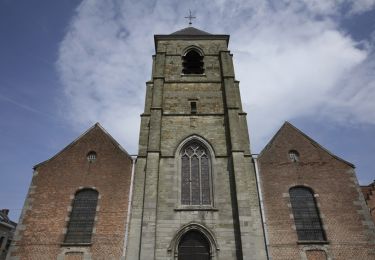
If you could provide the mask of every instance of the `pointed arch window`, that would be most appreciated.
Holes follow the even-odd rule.
[[[187,144],[182,148],[181,155],[181,205],[211,205],[211,173],[210,169],[211,162],[209,153],[206,147],[201,143],[196,141],[192,141]]]
[[[191,50],[189,50],[183,57],[183,68],[182,73],[185,74],[202,74],[204,73],[204,69],[203,56],[197,51],[193,49]]]
[[[326,241],[326,239],[319,213],[314,196],[313,192],[309,188],[303,187],[292,187],[289,191],[292,209],[298,238],[301,241]]]
[[[69,244],[86,244],[91,243],[91,239],[95,220],[96,210],[98,199],[98,191],[91,189],[84,189],[76,193],[73,202],[72,209],[69,220],[67,228],[67,232],[65,238],[64,243]]]

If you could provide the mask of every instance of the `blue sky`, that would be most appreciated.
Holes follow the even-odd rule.
[[[374,157],[375,151],[375,51],[375,0],[343,0],[249,1],[245,0],[195,1],[134,1],[94,0],[86,1],[68,0],[62,1],[38,0],[32,1],[0,0],[0,137],[1,141],[0,158],[0,208],[10,208],[12,219],[17,220],[32,176],[32,166],[54,155],[96,122],[100,122],[122,145],[130,154],[136,154],[139,126],[139,117],[144,105],[145,82],[151,78],[151,56],[154,52],[153,35],[171,33],[187,26],[185,18],[190,8],[197,18],[193,26],[211,33],[230,34],[231,38],[229,47],[234,55],[236,76],[240,83],[242,98],[248,118],[253,153],[258,153],[286,119],[336,155],[355,164],[358,178],[361,184],[369,184],[375,177]]]

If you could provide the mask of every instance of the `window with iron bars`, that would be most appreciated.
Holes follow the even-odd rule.
[[[298,238],[301,241],[326,241],[326,239],[319,214],[319,213],[313,193],[311,190],[305,187],[294,187],[289,190],[291,204]]]
[[[85,189],[76,193],[73,203],[69,221],[67,227],[67,231],[64,242],[66,244],[86,244],[91,243],[92,233],[94,225],[95,220],[96,210],[98,199],[98,192],[94,190],[90,189]]]

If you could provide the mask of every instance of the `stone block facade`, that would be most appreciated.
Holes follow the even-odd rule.
[[[262,193],[265,213],[266,231],[270,256],[272,260],[311,259],[375,259],[375,239],[374,226],[369,214],[355,175],[354,166],[332,154],[304,134],[289,123],[285,123],[262,152],[258,159]],[[304,187],[312,189],[326,238],[324,241],[302,241],[298,239],[289,191],[293,187]],[[298,157],[295,161],[289,154],[291,150],[298,152]]]
[[[105,131],[100,125],[96,124],[84,134],[52,158],[40,164],[35,166],[32,180],[12,246],[7,259],[31,260],[100,259],[119,259],[124,253],[124,242],[131,177],[132,159]],[[91,243],[83,246],[75,245],[65,245],[64,241],[73,201],[76,192],[85,188],[94,189],[99,194]],[[86,156],[91,151],[96,151],[96,159],[90,162]]]
[[[186,233],[193,230],[202,234],[209,243],[209,259],[266,259],[264,240],[256,182],[255,170],[250,151],[245,114],[242,110],[238,84],[234,77],[232,57],[227,47],[229,37],[225,35],[155,35],[156,53],[154,57],[152,80],[147,83],[146,103],[141,124],[140,141],[134,184],[134,193],[128,247],[126,259],[132,260],[139,259],[177,259],[179,255],[179,244]],[[182,194],[181,149],[190,142],[197,142],[206,147],[210,158],[210,185],[212,202],[208,205],[182,205],[181,198]],[[204,74],[182,74],[184,56],[191,48],[202,55],[204,67]],[[191,111],[191,102],[196,102],[196,113]]]

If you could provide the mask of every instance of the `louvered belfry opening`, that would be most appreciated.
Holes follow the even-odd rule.
[[[183,57],[183,68],[182,73],[185,74],[202,74],[204,73],[204,69],[203,67],[204,65],[203,60],[203,56],[201,56],[198,52],[194,50],[189,50]]]
[[[181,153],[181,205],[211,205],[210,164],[210,159],[209,154],[206,148],[200,143],[195,141],[191,142],[184,146]]]
[[[199,232],[197,231],[189,231],[182,237],[178,247],[178,260],[209,260],[210,258],[210,248],[208,240]]]
[[[73,203],[64,243],[69,244],[84,244],[91,243],[92,234],[95,218],[98,199],[98,192],[94,190],[90,189],[85,189],[76,193]]]
[[[310,189],[303,187],[292,187],[289,191],[292,209],[296,228],[299,241],[324,241],[326,240],[324,232],[318,210],[313,193]]]

